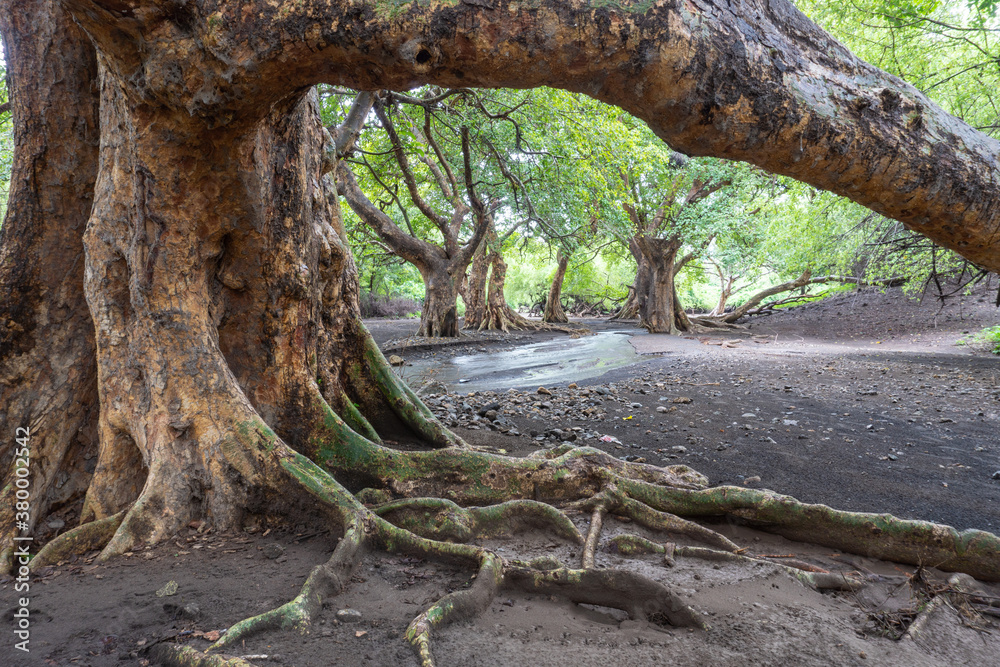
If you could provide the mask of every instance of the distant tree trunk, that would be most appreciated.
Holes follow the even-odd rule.
[[[725,276],[721,268],[716,263],[715,268],[720,281],[720,294],[719,299],[716,305],[708,315],[711,316],[719,316],[725,313],[725,309],[727,305],[728,300],[732,294],[736,279],[735,275]]]
[[[465,329],[486,330],[531,329],[538,327],[508,306],[504,295],[504,289],[507,267],[499,248],[501,244],[491,222],[489,230],[474,258],[468,281],[465,322]]]
[[[488,244],[484,240],[476,250],[468,275],[464,296],[466,307],[464,318],[464,328],[478,330],[484,319],[486,310],[486,296],[487,282],[490,265]]]
[[[59,4],[46,0],[0,1],[0,31],[3,37],[14,130],[14,152],[7,212],[0,233],[0,435],[0,470],[4,471],[0,504],[0,572],[8,565],[15,518],[13,446],[15,438],[25,434],[30,445],[30,500],[24,515],[15,517],[28,525],[24,532],[44,541],[48,529],[37,519],[83,498],[96,462],[98,397],[94,329],[83,291],[84,263],[83,235],[92,205],[98,164],[99,100],[96,90],[97,64],[93,45]]]
[[[568,264],[568,257],[560,250],[557,254],[557,269],[552,281],[546,300],[544,312],[542,320],[547,323],[568,323],[568,318],[563,309],[561,302],[561,291]]]
[[[676,333],[690,329],[690,323],[680,305],[675,288],[675,264],[682,242],[675,237],[665,239],[640,236],[636,240],[651,270],[649,285],[645,300],[640,310],[640,324],[652,333]]]
[[[648,262],[642,252],[635,237],[629,240],[629,249],[637,264],[636,276],[634,284],[625,303],[611,319],[635,319],[640,317],[640,312],[649,292],[652,272]]]
[[[475,233],[466,245],[453,247],[449,250],[405,233],[383,212],[374,205],[361,190],[349,168],[340,163],[335,170],[338,190],[358,216],[375,231],[384,242],[398,255],[415,266],[421,274],[426,289],[417,335],[427,337],[457,337],[459,333],[457,313],[457,301],[462,277],[474,255],[474,248],[480,244],[488,225],[478,221]],[[468,283],[465,287],[465,297],[470,298],[474,288]]]
[[[528,329],[537,327],[510,307],[506,300],[504,292],[507,266],[500,251],[491,251],[490,256],[490,276],[488,284],[486,310],[483,321],[480,325],[480,329],[490,329],[506,331],[510,329]]]
[[[455,337],[459,335],[457,308],[457,300],[459,293],[459,284],[450,271],[448,265],[436,263],[427,267],[419,266],[425,287],[425,296],[421,312],[420,325],[417,335],[427,337]],[[472,292],[471,285],[466,288],[467,295]]]

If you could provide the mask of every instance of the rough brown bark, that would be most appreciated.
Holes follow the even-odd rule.
[[[662,238],[652,238],[644,236],[637,236],[636,241],[650,269],[650,276],[647,294],[640,307],[640,325],[653,333],[668,333],[673,334],[691,329],[676,294],[674,279],[676,274],[675,265],[681,242],[678,237]]]
[[[568,257],[560,250],[557,254],[557,268],[553,278],[546,300],[542,321],[546,323],[568,323],[568,318],[561,304],[561,291],[568,265]]]
[[[628,299],[611,319],[635,319],[639,317],[642,306],[649,291],[651,272],[649,265],[642,252],[635,238],[631,237],[628,244],[629,250],[637,264],[636,277],[633,285],[629,292]]]
[[[470,267],[464,293],[463,295],[466,307],[464,318],[464,328],[478,330],[484,319],[486,310],[486,299],[487,283],[490,265],[488,244],[485,239],[477,249]]]
[[[262,472],[240,457],[221,423],[243,425],[237,440],[244,449],[268,446],[272,424],[312,424],[301,416],[315,414],[316,377],[324,379],[323,391],[335,405],[358,402],[374,414],[391,412],[353,366],[365,339],[355,322],[350,271],[324,196],[306,144],[319,151],[318,129],[302,129],[301,91],[316,80],[357,86],[406,88],[428,81],[449,85],[558,85],[620,104],[645,120],[675,146],[687,152],[741,158],[839,192],[900,220],[990,268],[997,268],[996,143],[943,113],[917,91],[855,59],[782,0],[735,5],[657,6],[644,13],[568,0],[534,7],[511,4],[410,5],[390,12],[366,2],[252,7],[253,11],[205,0],[180,4],[140,3],[126,10],[113,0],[65,0],[79,22],[92,36],[106,65],[102,135],[104,158],[87,244],[87,293],[97,331],[102,406],[99,461],[86,508],[95,517],[126,505],[136,489],[108,484],[112,477],[142,479],[143,461],[150,464],[147,480],[123,526],[132,539],[164,534],[171,526],[138,526],[139,510],[177,504],[174,524],[199,512],[217,513],[220,525],[231,525]],[[223,333],[234,312],[254,316],[268,342],[255,345],[245,336]],[[262,351],[260,377],[279,379],[277,386],[252,385],[246,359],[225,360],[227,349]],[[267,278],[267,314],[240,271]],[[324,329],[319,294],[340,318]],[[288,433],[297,448],[315,447],[301,429]],[[291,231],[319,220],[297,248]],[[279,244],[276,259],[259,251],[269,243]],[[201,469],[215,483],[195,480]]]
[[[15,151],[7,213],[0,232],[0,421],[0,467],[4,472],[0,502],[0,553],[8,552],[15,515],[12,457],[15,429],[30,431],[30,500],[26,515],[15,517],[27,524],[26,533],[44,539],[44,528],[36,527],[39,518],[82,497],[94,468],[97,446],[96,433],[97,391],[93,328],[83,291],[84,262],[82,237],[92,204],[99,134],[96,57],[88,38],[62,9],[46,0],[4,1],[0,3],[0,30],[3,36],[12,103]]]
[[[192,519],[203,518],[222,529],[239,527],[245,514],[305,501],[307,494],[285,493],[280,458],[272,454],[287,446],[318,461],[335,430],[348,427],[377,441],[382,434],[445,445],[457,442],[431,419],[412,420],[419,406],[395,394],[385,378],[378,377],[370,340],[358,318],[357,275],[340,232],[339,212],[322,178],[324,137],[314,98],[301,93],[287,99],[254,124],[218,131],[203,119],[135,103],[116,77],[102,78],[102,160],[93,212],[85,239],[88,268],[85,287],[96,327],[101,404],[99,460],[84,506],[84,520],[101,519],[128,509],[105,554],[119,553],[137,542],[159,541]]]

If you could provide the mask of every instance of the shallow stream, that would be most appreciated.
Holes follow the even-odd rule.
[[[505,350],[457,356],[451,358],[414,360],[399,373],[413,386],[419,386],[427,380],[435,380],[456,391],[504,390],[514,388],[576,382],[601,375],[611,370],[632,364],[641,360],[629,340],[632,336],[646,334],[641,329],[603,331],[577,339],[566,336]]]

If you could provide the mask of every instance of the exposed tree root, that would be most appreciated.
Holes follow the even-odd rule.
[[[617,515],[624,516],[650,529],[687,536],[731,552],[740,551],[740,547],[719,533],[696,523],[681,518],[667,512],[658,511],[647,505],[624,495],[613,485],[605,489],[601,494],[574,504],[576,507],[587,508],[601,506],[607,511]]]
[[[42,567],[54,564],[75,554],[79,555],[91,551],[104,548],[110,541],[120,525],[125,514],[124,510],[117,514],[79,526],[57,537],[44,546],[32,559],[29,568],[33,572]]]
[[[607,502],[602,499],[594,503],[589,530],[581,557],[581,564],[584,569],[593,568],[595,564],[595,553],[599,540],[603,525],[603,519],[607,512]]]
[[[661,584],[627,570],[568,569],[538,570],[532,568],[512,566],[508,570],[507,575],[509,583],[526,592],[558,595],[574,602],[592,604],[625,610],[631,617],[643,620],[654,620],[664,619],[672,625],[679,627],[695,627],[705,629],[706,625],[699,615],[670,590]]]
[[[426,407],[392,373],[374,344],[366,347],[364,366],[350,372],[375,376],[385,400],[400,418],[439,448],[426,451],[402,451],[388,448],[364,435],[373,425],[353,414],[342,420],[317,392],[313,403],[320,422],[310,431],[309,456],[291,450],[257,416],[235,422],[233,438],[220,444],[224,464],[260,489],[265,498],[305,493],[345,532],[328,562],[313,569],[298,595],[284,605],[234,624],[207,652],[161,648],[164,662],[177,665],[244,664],[214,653],[256,634],[269,630],[308,632],[326,598],[341,591],[366,553],[376,549],[456,564],[477,571],[472,587],[443,597],[412,620],[406,634],[426,667],[433,664],[431,637],[441,626],[484,610],[499,590],[506,588],[557,595],[571,601],[620,608],[636,618],[703,628],[702,618],[664,585],[628,571],[595,569],[595,555],[606,513],[626,517],[650,529],[684,535],[714,548],[660,545],[634,537],[610,540],[624,552],[641,548],[663,554],[667,564],[677,557],[759,563],[768,561],[739,554],[739,547],[723,535],[682,517],[731,517],[790,537],[876,557],[961,570],[983,579],[1000,580],[999,537],[979,531],[964,531],[882,515],[841,512],[766,491],[727,487],[705,488],[705,477],[685,466],[661,467],[623,461],[597,449],[567,446],[522,459],[465,448],[432,417]],[[189,492],[190,485],[156,483],[171,471],[152,467],[144,491],[129,508],[102,555],[119,553],[141,540],[153,541],[187,520],[188,511],[175,493]],[[583,545],[582,569],[571,569],[551,557],[528,562],[508,561],[471,541],[478,537],[498,537],[530,524]],[[839,574],[807,571],[771,562],[812,588],[854,589],[861,582]],[[586,541],[558,505],[593,512]],[[105,539],[114,522],[107,522],[71,534]],[[338,478],[373,497],[384,496],[376,507],[367,508]],[[181,509],[164,516],[163,505]]]
[[[941,594],[931,599],[921,610],[900,639],[903,640],[915,640],[918,636],[922,634],[927,624],[938,609],[948,604],[947,598]]]
[[[364,536],[363,517],[357,516],[351,521],[340,542],[327,562],[313,569],[297,597],[278,608],[244,620],[232,626],[210,649],[216,650],[230,646],[247,637],[271,629],[294,629],[304,633],[309,627],[312,620],[321,609],[323,599],[338,593],[345,587],[352,573],[370,547]]]
[[[435,663],[432,656],[430,642],[432,630],[450,621],[473,616],[484,611],[495,596],[503,580],[503,561],[494,554],[484,551],[475,582],[469,589],[453,592],[443,597],[411,621],[405,635],[417,652],[423,667],[432,667]]]
[[[620,608],[637,618],[663,619],[675,625],[702,627],[701,618],[666,587],[631,572],[607,570],[571,570],[547,559],[530,564],[508,562],[484,548],[473,545],[440,541],[444,539],[468,539],[476,535],[496,535],[526,523],[541,524],[579,543],[583,538],[564,515],[554,508],[535,501],[514,501],[487,508],[462,508],[448,500],[429,498],[404,499],[368,510],[328,474],[301,455],[285,453],[281,458],[281,467],[334,515],[339,515],[347,530],[328,563],[314,569],[297,597],[283,606],[234,624],[208,651],[221,650],[262,631],[294,629],[305,633],[322,607],[323,598],[340,591],[367,550],[374,548],[477,567],[476,582],[468,589],[448,594],[412,620],[406,634],[425,666],[434,665],[430,642],[432,631],[442,625],[483,611],[502,586],[557,595],[576,601]],[[206,652],[163,649],[161,659],[172,665],[196,665],[231,664],[224,662],[197,662],[210,659]],[[384,517],[399,520],[405,527],[396,526]],[[422,537],[413,531],[422,531],[433,537]]]
[[[449,500],[438,498],[411,498],[389,502],[374,508],[374,512],[394,524],[422,536],[442,540],[466,543],[477,537],[487,538],[507,535],[522,527],[550,528],[561,536],[578,543],[583,542],[583,538],[574,524],[560,511],[548,504],[526,500],[515,500],[490,506],[463,508]]]
[[[148,655],[157,663],[174,667],[254,667],[254,665],[243,658],[214,654],[209,654],[198,651],[192,647],[173,644],[160,643],[150,649]]]
[[[441,447],[467,447],[466,443],[459,437],[444,427],[407,384],[396,375],[375,342],[359,319],[355,324],[359,331],[363,344],[364,369],[354,368],[354,374],[361,375],[363,371],[372,379],[397,416],[430,446]],[[369,441],[379,442],[365,436],[365,430],[375,431],[359,411],[357,417],[363,420],[366,427],[360,431],[353,429]],[[322,397],[317,396],[318,401],[332,414]],[[351,405],[349,398],[345,403]]]
[[[664,555],[665,564],[672,567],[675,563],[675,558],[679,556],[697,558],[710,561],[759,564],[766,563],[787,573],[804,584],[815,590],[845,590],[852,591],[860,589],[864,584],[857,575],[809,571],[763,559],[741,554],[698,547],[679,546],[672,543],[658,544],[640,536],[624,534],[613,537],[609,542],[618,552],[627,555],[646,553],[656,553]]]

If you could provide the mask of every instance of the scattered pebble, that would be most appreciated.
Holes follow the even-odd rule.
[[[285,550],[281,545],[272,543],[263,548],[263,555],[267,558],[273,560],[278,558],[284,554]]]
[[[346,609],[341,609],[336,612],[336,619],[343,623],[356,623],[362,621],[363,617],[362,613],[356,609],[344,608]]]

